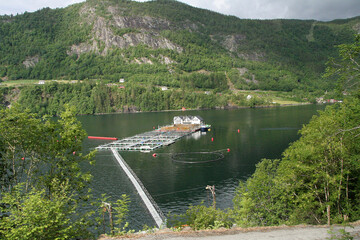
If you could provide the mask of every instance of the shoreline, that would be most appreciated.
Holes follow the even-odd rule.
[[[208,108],[188,109],[184,110],[180,109],[169,110],[149,111],[139,111],[119,112],[101,113],[87,114],[80,114],[77,116],[97,115],[127,114],[147,113],[151,113],[172,112],[177,112],[196,111],[217,110],[233,110],[237,109],[264,108],[286,107],[296,106],[311,105],[314,103],[304,102],[306,103],[291,104],[287,104],[267,105],[260,105],[252,107],[246,106],[230,106],[222,107]]]

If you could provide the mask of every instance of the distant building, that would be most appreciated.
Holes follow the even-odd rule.
[[[119,83],[124,83],[125,81],[125,79],[121,78],[120,80],[119,78]]]
[[[318,97],[320,98],[316,98],[316,102],[319,103],[325,103],[326,101],[325,102],[323,97]]]
[[[160,86],[161,90],[164,91],[168,90],[168,87],[164,86]]]
[[[198,116],[175,116],[173,120],[173,123],[174,125],[179,124],[197,124],[199,125],[204,124],[204,121],[202,117]]]
[[[45,83],[45,81],[43,80],[41,80],[37,83],[40,85],[46,84]]]

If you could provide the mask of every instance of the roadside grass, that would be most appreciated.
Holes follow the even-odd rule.
[[[21,79],[23,80],[12,80],[2,81],[4,82],[0,83],[0,87],[17,87],[29,85],[35,85],[40,83],[40,81],[42,81],[45,83],[43,84],[48,84],[54,81],[58,82],[59,83],[69,83],[78,82],[78,80],[35,80],[31,79],[32,80]],[[82,82],[81,80],[80,82]]]
[[[245,96],[252,95],[250,96],[255,96],[259,98],[265,99],[269,102],[279,105],[297,105],[306,103],[299,100],[294,97],[293,93],[289,92],[270,91],[254,90],[237,90],[231,94],[241,94]],[[4,81],[0,83],[0,87],[19,87],[29,85],[36,85],[40,83],[40,81],[44,84],[48,84],[54,81],[58,83],[64,83],[66,84],[78,82],[77,80],[35,80],[26,79],[24,80],[10,80]],[[203,91],[198,91],[201,92]]]
[[[3,81],[0,86],[5,87],[15,87],[19,86],[30,85],[39,83],[39,80],[6,80],[8,81]]]
[[[271,91],[255,90],[239,90],[238,92],[245,95],[249,95],[267,99],[269,101],[270,101],[275,104],[284,105],[295,105],[307,103],[308,102],[299,101],[295,98],[294,94],[290,92]]]
[[[291,105],[304,104],[304,102],[301,102],[289,100],[284,100],[277,98],[279,99],[273,99],[273,102],[277,104],[284,105]]]

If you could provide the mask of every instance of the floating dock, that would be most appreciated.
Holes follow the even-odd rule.
[[[149,152],[161,147],[169,145],[173,143],[177,140],[183,137],[191,134],[196,131],[200,130],[200,126],[192,126],[191,128],[187,127],[185,130],[179,126],[166,126],[159,129],[147,132],[130,137],[119,140],[106,144],[98,146],[96,149],[101,150],[108,150],[115,149],[119,151],[134,151]]]

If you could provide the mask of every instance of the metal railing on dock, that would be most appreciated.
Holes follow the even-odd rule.
[[[192,133],[188,131],[184,132],[178,131],[165,131],[155,130],[153,131],[147,132],[130,137],[119,140],[106,144],[98,146],[96,149],[101,150],[112,149],[112,148],[116,149],[120,151],[151,151],[160,147],[169,145],[173,143],[177,140],[183,137]]]

